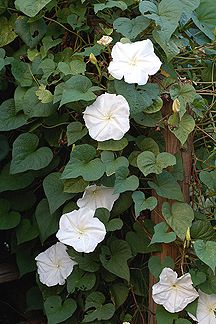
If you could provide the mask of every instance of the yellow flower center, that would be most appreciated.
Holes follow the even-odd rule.
[[[129,65],[133,66],[137,65],[137,61],[138,62],[136,57],[134,57],[129,61]]]

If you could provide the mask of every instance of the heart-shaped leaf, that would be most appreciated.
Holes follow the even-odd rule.
[[[47,298],[44,304],[45,312],[47,316],[48,320],[48,324],[55,324],[60,323],[64,321],[70,317],[75,311],[77,307],[75,300],[74,300],[70,298],[66,299],[62,304],[62,300],[60,296],[54,295],[56,296],[51,296]]]
[[[170,207],[169,203],[165,202],[162,207],[162,213],[165,219],[169,225],[175,232],[177,236],[184,240],[186,235],[187,229],[191,227],[192,222],[194,218],[194,214],[193,210],[190,205],[186,203],[176,202],[174,202]]]
[[[20,113],[16,114],[15,105],[14,106],[14,101],[13,99],[9,99],[5,101],[0,105],[0,131],[7,131],[15,129],[20,127],[24,125],[27,121],[27,117],[22,113]]]
[[[127,177],[129,173],[129,171],[127,167],[120,167],[116,172],[116,178],[114,188],[114,193],[121,193],[127,191],[133,191],[137,189],[139,185],[139,181],[138,177],[134,175]]]
[[[61,206],[68,200],[72,198],[74,194],[66,193],[64,191],[64,184],[62,180],[60,179],[61,175],[61,173],[57,172],[49,174],[45,179],[44,178],[43,185],[44,191],[48,200],[49,204],[50,212],[52,214]]]
[[[17,243],[20,244],[21,244],[28,241],[32,240],[38,236],[39,234],[38,229],[36,225],[32,225],[30,221],[27,219],[23,219],[18,226],[16,230]]]
[[[92,322],[96,320],[102,321],[100,320],[102,320],[106,321],[112,317],[115,311],[115,307],[112,303],[104,304],[105,302],[105,298],[103,294],[99,292],[93,292],[89,295],[88,295],[86,299],[85,310],[87,313],[84,317],[84,318],[83,322]]]
[[[176,158],[172,154],[165,152],[159,153],[156,157],[155,154],[150,151],[145,151],[138,155],[137,160],[137,165],[141,172],[146,176],[151,173],[160,174],[164,168],[175,165],[176,163]]]
[[[113,152],[105,151],[104,150],[101,154],[101,159],[102,161],[105,165],[106,172],[107,176],[110,176],[115,173],[118,168],[123,167],[128,167],[129,165],[128,159],[122,156],[115,159],[114,154]]]
[[[16,0],[15,3],[16,8],[25,14],[30,17],[32,17],[36,16],[38,12],[48,4],[51,0],[39,0],[35,1],[29,0]]]
[[[67,127],[67,135],[68,145],[70,145],[74,143],[86,135],[88,132],[86,127],[82,127],[84,126],[79,122],[71,122]]]
[[[154,234],[153,236],[150,244],[157,243],[169,243],[175,241],[176,237],[176,234],[173,232],[167,232],[169,228],[169,226],[164,222],[162,222],[154,226]]]
[[[82,270],[77,267],[76,267],[71,274],[67,279],[67,289],[68,293],[72,294],[75,290],[76,289],[83,291],[91,290],[94,286],[96,282],[96,275],[93,273],[89,273]]]
[[[216,260],[216,253],[215,255],[216,247],[216,242],[212,241],[208,241],[206,242],[202,240],[198,240],[194,242],[194,247],[196,254],[201,261],[202,261],[210,267],[215,274]]]
[[[125,17],[121,17],[116,19],[113,24],[114,29],[119,33],[120,33],[125,37],[129,39],[133,39],[135,38],[150,25],[150,21],[149,19],[142,16],[137,16],[136,18],[132,19],[130,19]]]
[[[39,138],[34,134],[28,133],[24,133],[19,136],[13,143],[12,158],[10,170],[11,174],[15,174],[29,170],[38,170],[43,168],[47,166],[52,161],[53,155],[51,149],[47,147],[41,147],[37,149],[39,142]]]
[[[148,209],[152,211],[157,205],[157,199],[154,197],[150,197],[146,199],[144,193],[140,191],[136,191],[132,194],[132,198],[135,204],[135,214],[137,218],[140,214],[140,212],[146,209]]]
[[[5,200],[6,199],[1,199],[0,202],[0,230],[5,230],[10,229],[15,227],[20,223],[21,217],[19,213],[18,212],[10,211],[10,205],[9,201]]]
[[[181,120],[177,120],[173,121],[175,118],[174,114],[170,116],[168,122],[169,125],[172,125],[172,127],[169,127],[170,131],[178,138],[182,145],[186,142],[188,137],[190,133],[194,130],[195,124],[194,118],[190,115],[186,113],[185,113],[182,118]]]
[[[102,246],[101,250],[100,259],[103,266],[107,270],[121,278],[126,279],[128,282],[130,279],[130,275],[129,268],[127,263],[128,259],[132,257],[131,251],[130,247],[126,241],[114,239],[113,240],[109,242],[107,246]]]

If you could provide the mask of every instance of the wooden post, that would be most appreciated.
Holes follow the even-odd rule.
[[[192,166],[193,144],[193,134],[190,135],[185,145],[185,148],[181,148],[181,143],[169,129],[167,125],[163,132],[165,142],[166,152],[170,153],[174,155],[179,152],[182,158],[184,175],[184,180],[180,183],[184,197],[184,202],[189,202],[190,200],[189,190],[190,184]],[[152,287],[156,281],[154,277],[150,274],[149,279],[149,309],[148,324],[157,324],[155,313],[156,313],[156,305],[152,298]],[[158,200],[158,204],[156,208],[152,211],[151,216],[152,221],[157,224],[165,220],[164,219],[162,213],[162,206],[164,202],[169,200],[158,196],[154,191],[153,194]],[[162,253],[154,253],[154,255],[158,255],[162,261],[164,257],[169,256],[176,260],[178,255],[178,251],[176,245],[172,244],[162,244]],[[165,102],[163,108],[162,112],[163,116],[168,115],[172,110],[172,100]]]

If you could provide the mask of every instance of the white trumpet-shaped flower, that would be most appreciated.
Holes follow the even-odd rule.
[[[194,301],[199,295],[195,288],[192,285],[191,274],[187,273],[182,276],[178,278],[176,272],[169,268],[164,268],[160,275],[160,281],[154,285],[153,284],[152,291],[152,297],[155,303],[163,305],[165,309],[169,312],[173,313],[181,311],[190,303]]]
[[[130,128],[129,119],[129,114],[130,114],[128,102],[126,100],[122,95],[110,94],[106,93],[99,96],[93,104],[87,107],[84,112],[84,117],[85,124],[89,131],[90,136],[94,139],[98,141],[103,141],[111,139],[117,140],[121,139],[124,135]]]
[[[98,208],[105,208],[111,211],[115,201],[119,198],[119,194],[113,194],[113,188],[106,187],[102,185],[100,186],[95,185],[91,185],[86,188],[82,197],[82,198],[78,199],[77,204],[80,208],[86,207],[95,210]]]
[[[199,291],[199,296],[197,308],[196,313],[196,317],[189,313],[190,316],[193,320],[198,322],[198,324],[216,324],[216,295],[214,294],[209,295],[204,293],[200,290]]]
[[[117,42],[113,47],[111,54],[113,59],[110,63],[108,69],[109,73],[116,79],[120,80],[124,77],[125,82],[130,83],[138,83],[139,85],[143,85],[147,83],[149,75],[154,75],[160,68],[162,63],[159,59],[154,52],[153,43],[148,39],[146,40],[139,41],[132,43],[125,43]]]
[[[104,238],[106,234],[106,230],[104,225],[98,218],[94,217],[94,210],[87,208],[80,208],[79,210],[75,210],[69,213],[64,214],[61,216],[59,225],[60,225],[59,229],[56,235],[60,242],[73,247],[77,252],[82,252],[89,253],[94,251],[96,247]]]
[[[73,268],[77,263],[71,259],[67,252],[66,253],[67,247],[60,242],[58,242],[52,246],[45,251],[41,253],[35,258],[38,270],[39,279],[41,282],[49,287],[57,285],[57,284],[62,285],[65,283],[65,279],[70,275],[73,270]]]

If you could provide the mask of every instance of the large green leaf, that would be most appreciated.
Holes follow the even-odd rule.
[[[156,191],[157,194],[162,197],[166,198],[180,201],[184,201],[184,199],[180,186],[177,182],[175,178],[168,172],[167,173],[166,171],[161,174],[157,175],[156,178],[155,182],[149,181],[148,182],[149,186]]]
[[[216,248],[216,242],[212,241],[208,241],[206,242],[202,240],[198,240],[194,242],[194,247],[196,254],[201,261],[202,261],[210,267],[215,274],[216,260],[216,256],[215,252]]]
[[[70,317],[75,311],[77,307],[75,300],[68,298],[62,303],[62,300],[60,296],[54,295],[56,296],[51,296],[46,299],[44,304],[45,312],[47,316],[48,320],[48,324],[55,324],[60,323],[64,321]]]
[[[108,0],[107,2],[103,3],[94,4],[94,10],[97,15],[98,11],[102,11],[102,10],[116,7],[122,9],[120,10],[125,10],[127,9],[127,5],[124,1]]]
[[[105,269],[121,278],[125,279],[129,282],[130,278],[130,274],[128,265],[127,263],[128,259],[132,257],[131,251],[130,247],[126,241],[116,239],[112,239],[108,244],[107,246],[102,246],[101,249],[100,259],[102,264]]]
[[[156,312],[156,316],[157,324],[165,324],[163,323],[169,324],[173,324],[174,320],[178,319],[178,314],[176,313],[171,313],[165,310],[165,308],[163,306],[157,305]]]
[[[50,148],[46,147],[41,147],[37,149],[39,142],[39,138],[35,134],[27,133],[19,135],[13,144],[12,159],[10,169],[11,174],[15,174],[29,170],[38,170],[46,167],[51,161],[53,157],[53,154]]]
[[[154,226],[154,234],[151,240],[151,244],[156,243],[169,243],[175,241],[176,237],[176,234],[173,232],[167,232],[169,228],[169,226],[164,222],[162,222]]]
[[[163,0],[158,4],[157,11],[154,5],[149,1],[141,1],[139,5],[140,12],[146,17],[153,20],[160,29],[159,33],[168,41],[173,33],[177,27],[182,14],[182,5],[180,1],[178,0]],[[150,14],[146,14],[149,10]]]
[[[60,212],[56,211],[55,213],[51,214],[49,209],[49,205],[47,199],[42,199],[39,203],[36,208],[35,213],[35,217],[38,225],[40,238],[42,243],[51,235],[55,233],[58,229],[58,225],[60,216]]]
[[[137,189],[139,185],[139,180],[137,176],[133,175],[132,175],[128,177],[129,173],[129,171],[127,167],[123,166],[116,170],[116,178],[114,186],[114,193],[121,193],[127,191],[133,191]]]
[[[54,96],[54,103],[60,101],[60,106],[61,106],[67,103],[79,101],[81,100],[86,101],[90,101],[96,99],[96,94],[95,96],[94,91],[100,90],[100,88],[95,86],[92,86],[92,82],[85,76],[79,75],[75,75],[77,76],[73,76],[68,80],[64,83],[59,84],[55,89]]]
[[[0,199],[0,230],[5,230],[10,229],[15,227],[20,223],[21,217],[19,213],[18,212],[10,211],[10,202],[4,199]]]
[[[114,303],[116,309],[118,308],[124,303],[128,296],[129,292],[129,288],[125,285],[121,283],[115,283],[117,284],[112,284],[111,288],[110,286],[111,297],[112,295],[112,300]]]
[[[124,149],[128,144],[128,140],[124,137],[122,139],[118,140],[107,140],[102,142],[98,142],[98,150],[111,151],[120,151]]]
[[[172,166],[176,164],[176,160],[175,156],[169,153],[165,152],[159,153],[156,157],[155,154],[150,151],[145,151],[138,155],[137,160],[137,165],[141,172],[146,176],[151,173],[160,174],[164,168],[167,168],[168,166]]]
[[[128,159],[126,157],[122,156],[115,159],[114,154],[113,152],[107,151],[103,151],[101,154],[101,159],[105,166],[107,176],[110,176],[115,173],[117,169],[121,167],[126,167],[126,169],[129,165]]]
[[[91,293],[91,294],[87,296],[85,306],[85,310],[86,314],[82,322],[86,322],[88,323],[97,320],[101,321],[102,320],[106,321],[112,317],[115,311],[115,306],[111,303],[103,304],[105,303],[105,299],[104,295],[100,292],[95,291]]]
[[[73,75],[82,74],[84,73],[86,69],[86,65],[82,57],[78,57],[78,56],[76,57],[72,57],[72,60],[69,62],[59,62],[58,65],[58,69],[65,75]]]
[[[66,179],[75,178],[82,176],[84,180],[88,181],[92,181],[97,180],[102,177],[105,171],[105,167],[101,160],[99,158],[95,158],[96,154],[96,150],[93,146],[86,144],[82,144],[84,145],[80,145],[76,146],[74,150],[72,151],[70,160],[66,166],[62,175],[62,179]]]
[[[74,194],[64,192],[64,184],[62,180],[61,179],[61,173],[57,172],[55,172],[48,175],[47,175],[43,182],[43,186],[45,194],[48,200],[51,215],[68,200],[72,198]]]
[[[216,193],[216,170],[210,172],[206,171],[201,171],[199,175],[200,179],[202,182],[203,183],[211,190],[215,191]]]
[[[184,240],[186,235],[187,230],[191,227],[192,222],[194,218],[194,214],[193,210],[190,205],[186,204],[188,203],[174,202],[170,207],[169,203],[165,202],[162,207],[162,213],[165,219],[169,225],[174,231],[178,237]]]
[[[22,113],[20,113],[16,114],[15,105],[14,106],[14,101],[13,99],[9,99],[5,101],[0,105],[0,131],[7,131],[15,129],[20,127],[27,123],[27,117]]]
[[[76,193],[83,192],[87,186],[88,186],[89,182],[84,180],[82,177],[77,177],[79,178],[65,180],[64,183],[64,192],[69,193]]]
[[[32,85],[33,80],[28,64],[20,61],[21,60],[16,60],[14,59],[11,64],[11,71],[16,81],[17,82],[19,83],[21,87],[28,87]]]
[[[82,127],[84,126],[79,122],[71,122],[67,127],[67,135],[68,145],[74,144],[77,141],[84,137],[88,132],[86,127]]]
[[[150,271],[152,275],[156,278],[158,278],[161,273],[163,269],[163,268],[167,267],[173,269],[174,269],[175,265],[174,260],[170,257],[169,256],[165,257],[161,260],[162,259],[158,256],[152,256],[149,258],[148,265],[149,271]]]
[[[2,192],[10,190],[15,190],[22,189],[29,186],[33,181],[34,179],[33,175],[31,173],[15,174],[13,175],[9,173],[10,169],[10,165],[9,164],[5,166],[0,173],[0,192]]]
[[[194,100],[196,95],[196,91],[194,87],[190,84],[188,83],[184,83],[186,84],[175,84],[171,87],[170,92],[171,97],[174,101],[174,99],[178,99],[180,103],[180,111],[179,113],[181,118],[183,116],[186,110],[186,107],[187,103],[192,103]]]
[[[152,211],[157,205],[157,199],[154,197],[148,197],[146,200],[144,193],[140,191],[136,191],[132,193],[132,198],[135,204],[135,214],[137,218],[143,210],[148,209]]]
[[[73,292],[77,289],[83,291],[91,290],[94,286],[96,282],[96,276],[94,273],[86,272],[76,267],[71,274],[67,279],[67,289],[68,293],[75,293]]]
[[[2,16],[0,18],[0,24],[1,28],[0,33],[0,47],[2,47],[12,42],[17,36],[17,35],[14,31],[14,23],[12,20],[8,20],[6,17]]]
[[[29,0],[16,0],[15,3],[16,8],[21,11],[26,15],[30,17],[32,17],[36,16],[38,12],[46,6],[52,0],[33,0],[35,1]]]
[[[196,9],[192,18],[196,26],[212,40],[216,39],[215,38],[214,32],[216,24],[216,18],[215,14],[216,8],[216,2],[213,0],[200,0],[200,4],[198,8]]]
[[[185,113],[181,119],[182,120],[176,120],[175,115],[171,115],[168,120],[169,128],[172,133],[178,138],[182,145],[186,142],[189,135],[194,129],[195,127],[195,123],[194,118],[190,115],[186,113]]]
[[[15,28],[16,32],[24,42],[25,44],[31,48],[34,48],[44,36],[47,30],[47,26],[44,20],[43,19],[39,19],[35,21],[30,21],[30,19],[24,16],[19,16],[16,21]]]
[[[145,109],[153,104],[154,100],[158,99],[159,95],[159,88],[157,84],[153,83],[147,83],[146,85],[142,86],[136,86],[133,84],[128,84],[123,81],[115,80],[114,83],[115,89],[117,93],[125,97],[130,107],[130,113],[132,117],[140,113],[145,111]]]
[[[206,241],[216,241],[216,233],[212,225],[211,225],[210,221],[206,220],[197,220],[195,221],[194,221],[191,227],[191,238],[194,240],[198,239]]]
[[[116,19],[113,24],[114,29],[119,33],[120,33],[125,37],[129,39],[133,39],[135,38],[150,25],[150,21],[149,19],[142,16],[137,16],[136,18],[132,19],[130,19],[125,17],[121,17]]]
[[[32,240],[38,236],[39,234],[38,230],[37,225],[31,223],[29,219],[23,219],[18,226],[16,230],[17,244],[21,244],[28,241]]]

